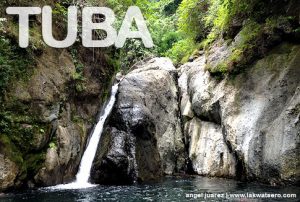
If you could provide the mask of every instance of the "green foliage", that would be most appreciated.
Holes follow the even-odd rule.
[[[296,30],[292,30],[292,28],[291,21],[295,20],[295,17],[291,16],[285,16],[279,15],[281,16],[272,16],[266,19],[265,27],[265,31],[268,33],[273,33],[276,29],[280,29],[287,33],[295,31]]]
[[[113,67],[114,68],[114,72],[119,72],[121,69],[121,63],[119,59],[117,59],[121,57],[117,56],[117,58],[115,55],[111,56],[112,55],[105,54],[105,58],[109,66]]]
[[[202,47],[208,49],[211,43],[212,45],[216,39],[222,38],[228,41],[230,40],[228,49],[230,54],[217,65],[213,66],[207,63],[207,68],[211,73],[220,74],[235,74],[240,72],[248,65],[255,60],[255,58],[263,56],[268,50],[271,47],[283,40],[283,35],[288,35],[293,41],[297,36],[297,29],[299,25],[296,19],[299,16],[288,16],[286,10],[286,3],[280,1],[238,0],[210,0],[208,10],[206,14],[205,21],[206,26],[211,27],[209,36],[201,43]]]
[[[12,81],[16,80],[25,79],[29,77],[31,71],[31,67],[33,64],[33,59],[31,55],[25,50],[18,47],[11,42],[11,40],[1,35],[0,40],[0,95],[1,96],[4,94],[6,90],[9,86]]]
[[[84,73],[84,66],[78,59],[78,53],[76,49],[72,49],[71,52],[72,59],[76,70],[72,76],[72,81],[74,84],[76,92],[79,93],[83,92],[86,89],[85,84],[86,78],[85,80]]]
[[[1,148],[0,149],[1,153],[8,156],[8,158],[15,162],[16,164],[21,166],[22,165],[24,161],[23,160],[22,154],[17,148],[11,141],[7,135],[3,134],[0,133],[0,144]]]
[[[176,32],[177,17],[174,8],[177,8],[180,2],[181,1],[175,0],[150,1],[142,0],[135,0],[137,1],[129,0],[124,1],[116,0],[108,0],[107,3],[109,7],[113,8],[117,17],[117,21],[114,26],[119,29],[126,12],[129,6],[135,5],[139,6],[142,11],[143,15],[145,19],[149,30],[153,39],[155,47],[151,49],[144,48],[140,40],[135,39],[127,40],[125,44],[124,48],[116,50],[113,52],[115,62],[110,61],[110,63],[119,66],[118,70],[119,69],[127,71],[131,65],[138,61],[155,55],[160,56],[165,56],[167,51],[177,42],[182,38],[180,33]]]
[[[170,16],[161,16],[160,19],[152,19],[149,27],[155,46],[154,50],[152,50],[152,54],[162,55],[164,56],[167,51],[168,50],[177,42],[182,39],[182,34],[178,32],[176,26],[176,22],[177,16],[174,14]]]
[[[178,27],[179,31],[183,33],[184,35],[188,37],[197,40],[195,39],[201,40],[205,38],[207,33],[207,32],[204,19],[206,12],[208,6],[207,1],[191,0],[183,0],[178,9]]]
[[[56,142],[50,142],[49,144],[49,148],[56,149],[57,147],[55,143]]]
[[[192,39],[188,38],[186,39],[181,40],[174,45],[171,49],[167,51],[166,56],[170,57],[175,63],[183,63],[187,61],[189,56],[192,54],[196,46],[196,45]]]
[[[215,41],[218,36],[215,31],[213,31],[209,33],[206,39],[205,39],[201,42],[199,46],[203,49],[205,50],[208,49],[209,46]]]
[[[52,12],[53,20],[53,24],[59,29],[63,32],[61,33],[65,35],[67,31],[68,14],[68,10],[67,8],[70,4],[67,2],[57,2],[56,4],[55,2]]]
[[[56,2],[53,6],[52,13],[53,19],[54,31],[55,29],[59,30],[59,32],[55,34],[58,34],[58,36],[54,36],[60,40],[64,39],[67,34],[68,18],[68,7],[71,6],[76,6],[79,11],[81,8],[81,6],[97,6],[97,4],[93,2],[94,3],[89,3],[92,1],[88,0],[83,2],[79,1],[69,0],[61,0],[63,1]],[[81,13],[79,12],[78,11],[79,18],[78,16],[78,21],[79,21],[77,25],[78,26],[78,30],[80,33],[82,29],[82,25],[80,21],[81,16],[80,18]]]
[[[208,11],[206,17],[205,16],[206,25],[210,25],[216,28],[215,30],[226,31],[230,26],[235,18],[239,18],[239,20],[242,20],[252,15],[255,13],[255,9],[260,2],[259,0],[210,0],[209,3]],[[257,9],[256,12],[258,12]]]
[[[6,27],[6,22],[0,21],[0,34],[7,32],[6,31],[5,25]]]
[[[177,10],[179,6],[182,1],[183,0],[169,0],[171,1],[166,1],[166,3],[167,4],[163,5],[163,13],[168,16],[168,15],[172,15],[172,14],[176,13]]]
[[[56,4],[55,2],[55,6],[52,12],[53,15],[57,15],[61,17],[66,17],[68,13],[67,10],[67,8],[61,3],[57,2]]]
[[[244,26],[240,33],[241,37],[238,48],[241,49],[243,49],[250,48],[252,44],[253,46],[252,42],[254,42],[259,36],[262,32],[262,25],[261,25],[254,21],[248,21]]]
[[[29,24],[29,46],[26,50],[26,51],[36,55],[40,55],[42,53],[46,46],[42,38],[42,33],[41,35],[42,30],[40,25],[38,22],[31,20]],[[8,21],[0,23],[0,35],[9,39],[10,39],[11,43],[15,44],[15,46],[17,46],[16,44],[19,38],[19,23],[12,18],[8,17]]]
[[[39,27],[35,26],[29,29],[29,36],[30,34],[29,41],[29,47],[32,51],[38,55],[45,49],[46,45],[42,39],[41,30]]]
[[[255,22],[250,20],[244,26],[240,32],[239,35],[238,39],[232,44],[232,48],[231,53],[226,59],[213,68],[207,67],[210,72],[212,73],[219,74],[225,74],[229,72],[233,72],[237,73],[247,64],[252,60],[253,56],[257,54],[256,52],[255,52],[259,42],[263,33],[263,25],[261,25]]]
[[[32,151],[32,146],[35,133],[36,134],[45,135],[48,130],[49,130],[48,125],[43,123],[39,123],[37,119],[35,119],[33,115],[27,112],[29,110],[24,110],[24,112],[17,112],[12,109],[3,108],[0,112],[0,119],[1,117],[0,125],[1,129],[0,130],[0,134],[6,134],[9,138],[19,149],[25,153]],[[16,106],[18,105],[13,105]]]
[[[13,100],[8,104],[0,106],[0,152],[5,155],[11,160],[17,164],[20,170],[19,175],[20,180],[24,179],[30,175],[32,175],[42,166],[42,162],[44,162],[45,156],[45,151],[43,150],[37,152],[33,148],[36,135],[46,135],[50,130],[50,125],[45,123],[40,122],[32,113],[31,115],[28,105]]]
[[[25,159],[26,171],[26,176],[24,176],[28,178],[30,177],[34,177],[34,176],[42,167],[46,157],[46,153],[47,152],[43,151],[36,154],[34,153],[32,154],[26,155],[24,159]]]
[[[152,55],[150,50],[143,47],[141,41],[133,39],[129,39],[125,44],[125,45],[122,49],[119,54],[119,58],[121,58],[121,64],[120,68],[125,71],[129,69],[132,64],[134,64],[139,61],[151,56]]]
[[[161,42],[159,46],[158,47],[158,52],[162,54],[162,55],[166,55],[164,54],[169,50],[178,42],[182,39],[182,36],[177,32],[170,32],[166,33],[161,39]]]
[[[206,12],[207,6],[206,1],[192,0],[184,0],[179,4],[178,8],[172,18],[175,18],[175,25],[171,31],[164,31],[159,38],[158,44],[159,42],[158,54],[169,57],[173,60],[174,63],[183,63],[187,61],[190,56],[194,51],[194,49],[198,46],[197,43],[205,38],[207,34],[207,27],[205,27],[204,18]]]
[[[183,0],[180,5],[177,11],[178,19],[178,26],[177,31],[182,34],[183,42],[175,43],[171,50],[167,51],[168,55],[176,62],[180,62],[184,57],[185,61],[187,57],[179,53],[187,48],[184,44],[193,41],[192,44],[200,49],[206,49],[218,38],[223,36],[223,33],[229,33],[230,36],[235,36],[235,33],[232,33],[231,27],[238,22],[242,24],[243,20],[250,17],[255,19],[261,15],[257,13],[261,13],[263,9],[261,1],[255,0],[251,0],[247,1],[243,0],[211,0],[207,1],[195,0]],[[231,62],[237,62],[242,48],[239,47],[238,50],[234,51]],[[218,69],[223,72],[227,69],[223,63]],[[249,44],[246,38],[241,45],[242,46]],[[192,51],[190,50],[185,53],[189,55]]]

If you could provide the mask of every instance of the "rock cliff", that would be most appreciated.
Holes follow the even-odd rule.
[[[193,61],[183,65],[176,70],[167,58],[155,58],[145,63],[125,76],[121,82],[116,105],[108,122],[105,134],[102,138],[93,170],[94,181],[102,183],[129,182],[136,180],[147,181],[159,178],[163,174],[171,174],[189,170],[199,175],[234,178],[248,180],[256,180],[273,184],[299,183],[299,149],[300,113],[299,109],[300,101],[299,93],[300,87],[300,46],[283,43],[273,49],[263,58],[258,60],[247,68],[243,73],[221,79],[212,75],[206,70],[207,56],[203,55]]]
[[[95,123],[98,112],[102,105],[114,71],[112,68],[107,67],[105,60],[100,61],[101,56],[97,56],[94,60],[92,50],[86,49],[79,49],[81,57],[76,58],[72,57],[71,51],[64,49],[60,50],[48,48],[39,56],[34,58],[36,64],[34,70],[27,80],[14,81],[14,84],[7,92],[0,110],[1,122],[0,147],[0,189],[5,190],[11,188],[41,186],[49,186],[72,181],[77,172],[81,157],[85,148],[87,137]],[[80,84],[84,87],[81,89],[76,88],[80,81],[75,79],[79,61],[84,68],[80,74],[84,78]]]
[[[237,177],[252,180],[259,180],[275,184],[280,183],[299,182],[299,162],[297,158],[299,154],[299,133],[300,129],[299,120],[299,110],[300,70],[299,66],[300,47],[287,44],[283,44],[273,49],[266,57],[257,61],[244,72],[234,77],[230,77],[220,80],[213,78],[205,69],[205,55],[192,62],[184,65],[180,69],[180,74],[181,104],[185,121],[185,136],[190,139],[189,156],[193,163],[194,170],[199,174],[218,176]]]

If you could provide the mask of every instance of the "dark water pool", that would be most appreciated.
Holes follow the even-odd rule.
[[[106,201],[121,201],[128,202],[151,201],[232,201],[299,201],[300,192],[298,187],[293,186],[287,187],[275,187],[254,183],[249,183],[239,182],[232,180],[199,177],[179,178],[173,177],[168,177],[163,182],[144,185],[122,186],[99,186],[87,189],[71,190],[49,190],[45,189],[33,190],[28,190],[21,192],[10,193],[0,197],[0,201],[9,201],[52,202],[68,202],[74,201],[83,202]],[[279,194],[283,197],[284,194],[297,194],[297,198],[276,198],[272,198],[258,199],[238,197],[237,195],[231,195],[231,198],[226,198],[226,192],[228,197],[231,194],[262,194],[266,193],[270,196],[273,194]],[[221,194],[213,198],[203,198],[205,193],[208,193]]]

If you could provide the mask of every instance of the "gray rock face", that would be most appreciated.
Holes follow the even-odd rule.
[[[79,165],[81,157],[83,150],[80,148],[83,148],[83,142],[81,138],[81,134],[79,134],[77,129],[70,127],[67,128],[59,125],[56,132],[58,145],[53,145],[47,150],[45,164],[44,162],[44,167],[41,168],[35,177],[35,182],[40,185],[45,186],[49,186],[66,182],[70,182],[74,177],[77,172],[77,165]]]
[[[16,175],[17,177],[19,171],[17,165],[13,162],[4,156],[5,155],[0,154],[0,191],[3,190],[4,190],[14,185],[14,180],[16,179]]]
[[[206,122],[202,121],[197,118],[193,118],[193,119],[185,124],[185,132],[189,141],[189,157],[192,163],[193,169],[197,174],[218,177],[235,177],[235,161],[234,157],[228,148],[224,140],[222,132],[221,126],[211,122]]]
[[[300,62],[300,46],[287,46],[283,45],[275,50],[267,57],[257,62],[255,66],[245,75],[240,75],[232,86],[241,86],[236,93],[231,96],[235,97],[234,101],[226,103],[227,107],[224,111],[225,136],[232,146],[244,160],[246,167],[246,175],[250,178],[259,178],[275,183],[279,181],[295,182],[299,180],[299,172],[296,165],[299,164],[299,158],[295,157],[299,154],[299,135],[300,127],[297,121],[299,113],[296,106],[300,103],[299,96],[299,89],[300,81],[298,76],[300,72],[299,66]],[[295,112],[289,114],[289,109]],[[290,159],[294,159],[291,163]]]
[[[219,177],[235,177],[235,159],[233,154],[227,146],[222,131],[219,98],[223,94],[218,94],[215,98],[213,92],[217,83],[218,82],[210,77],[209,73],[204,70],[205,62],[205,57],[203,56],[191,63],[187,63],[180,68],[179,86],[181,98],[180,103],[182,112],[184,128],[184,133],[188,147],[188,152],[192,165],[193,170],[198,174]]]
[[[274,49],[267,57],[258,61],[244,73],[232,78],[227,78],[218,82],[205,71],[205,60],[203,56],[191,63],[184,64],[181,68],[181,75],[179,84],[181,91],[181,108],[194,113],[182,113],[185,117],[185,137],[190,139],[189,148],[190,158],[195,152],[193,163],[194,170],[200,174],[217,175],[214,173],[219,172],[228,177],[234,176],[245,177],[249,179],[257,179],[274,183],[280,183],[299,182],[299,145],[299,134],[300,128],[299,119],[300,113],[299,108],[300,104],[299,93],[300,82],[299,78],[300,72],[300,47],[284,44]],[[205,158],[203,147],[205,147],[205,153],[213,158]],[[224,170],[217,169],[223,161]],[[189,100],[185,98],[188,94]],[[236,166],[235,170],[232,165]]]
[[[179,116],[179,112],[178,99],[175,74],[175,68],[169,59],[163,58],[155,58],[145,63],[142,68],[135,69],[126,76],[121,82],[119,88],[119,93],[117,97],[117,101],[108,124],[108,130],[110,133],[112,142],[107,147],[103,136],[101,141],[94,169],[94,173],[101,172],[101,166],[113,166],[120,163],[124,158],[133,159],[131,163],[126,163],[127,167],[126,170],[135,170],[137,180],[143,181],[147,181],[160,178],[163,173],[170,174],[183,169],[185,160],[183,139]],[[124,157],[118,159],[114,157],[111,164],[107,165],[108,160],[117,154]],[[127,150],[118,144],[113,143],[117,141],[128,146]],[[123,136],[122,141],[115,138],[122,138],[117,136]],[[127,177],[133,172],[127,172]],[[105,173],[108,175],[114,175],[114,173]],[[101,179],[96,175],[95,179]]]

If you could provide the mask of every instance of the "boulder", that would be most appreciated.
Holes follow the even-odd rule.
[[[81,138],[82,134],[78,133],[76,128],[71,126],[67,127],[62,127],[64,126],[59,125],[57,129],[56,135],[57,139],[57,143],[52,143],[47,151],[44,165],[39,171],[35,177],[36,183],[43,186],[50,186],[58,184],[65,183],[72,181],[77,172],[77,169],[80,162],[81,156],[83,152],[83,138]]]
[[[0,191],[5,190],[14,186],[14,183],[17,176],[19,172],[19,170],[16,164],[12,161],[4,156],[5,155],[0,154]]]
[[[96,157],[92,172],[93,173],[92,178],[94,182],[99,182],[103,184],[129,184],[133,183],[136,178],[135,174],[134,159],[134,143],[130,140],[132,136],[131,136],[126,133],[115,128],[107,128],[102,135],[100,144],[100,148],[99,153]]]
[[[146,62],[142,67],[138,68],[127,74],[120,84],[116,103],[107,124],[108,130],[111,134],[112,138],[117,138],[117,134],[121,134],[126,140],[122,141],[131,149],[121,149],[127,152],[122,152],[129,159],[133,158],[134,166],[128,163],[128,170],[134,169],[136,179],[144,182],[159,179],[163,173],[170,174],[183,170],[185,161],[185,153],[181,126],[180,121],[180,115],[178,101],[178,92],[176,82],[176,70],[171,61],[166,58],[155,58]],[[97,159],[93,169],[94,173],[101,172],[101,162],[107,164],[107,159],[111,159],[111,154],[115,153],[121,148],[113,145],[114,139],[111,144],[103,144],[104,140],[102,136],[97,156]],[[110,166],[115,166],[112,162]],[[128,176],[134,181],[133,177]],[[127,172],[128,175],[132,172]],[[108,175],[115,175],[111,173]]]

